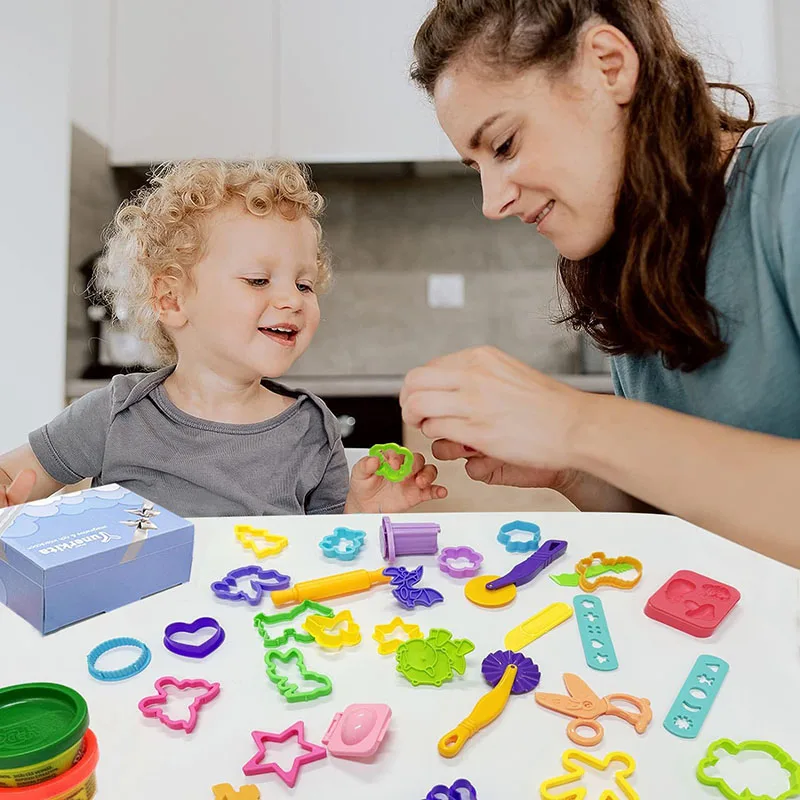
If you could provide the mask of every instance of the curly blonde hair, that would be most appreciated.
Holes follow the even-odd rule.
[[[305,215],[312,222],[318,237],[318,292],[330,287],[332,272],[329,254],[323,242],[320,221],[325,200],[311,186],[307,170],[296,163],[281,160],[236,162],[211,159],[195,159],[162,165],[154,170],[148,185],[119,207],[105,234],[105,249],[95,271],[95,285],[113,306],[115,318],[152,348],[155,359],[162,365],[176,363],[177,353],[173,341],[158,320],[154,289],[158,277],[171,275],[191,280],[191,270],[203,256],[208,236],[207,222],[210,213],[238,200],[248,212],[257,216],[265,216],[276,211],[290,221]]]

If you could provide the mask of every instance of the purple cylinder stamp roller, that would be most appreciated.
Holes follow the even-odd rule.
[[[435,523],[394,523],[385,515],[382,520],[380,535],[382,557],[390,563],[394,561],[396,557],[410,555],[429,555],[438,553],[438,536],[441,527]]]

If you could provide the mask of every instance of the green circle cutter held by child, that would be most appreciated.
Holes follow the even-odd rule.
[[[0,688],[0,731],[4,732],[0,740],[0,787],[11,788],[30,786],[52,779],[66,772],[80,757],[89,720],[86,702],[80,694],[65,686],[48,683],[30,683]]]
[[[413,463],[414,459],[413,454],[409,449],[393,443],[376,444],[371,447],[369,451],[369,456],[379,458],[380,465],[375,474],[393,482],[400,482],[406,479],[410,474],[413,467]],[[398,469],[393,468],[386,459],[385,451],[393,451],[404,458],[402,465]]]

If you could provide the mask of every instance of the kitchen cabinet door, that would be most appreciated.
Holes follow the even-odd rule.
[[[273,155],[275,146],[274,128],[277,0],[115,0],[112,27],[111,133],[110,152],[112,163],[120,165],[141,164],[194,157],[242,158]]]
[[[421,21],[433,4],[431,0],[280,0],[279,108],[278,147],[282,156],[310,162],[369,162],[455,159],[457,155],[438,126],[431,102],[408,79],[413,38]]]

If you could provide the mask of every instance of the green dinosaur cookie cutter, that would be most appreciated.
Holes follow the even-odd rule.
[[[414,455],[409,449],[394,443],[388,443],[386,444],[377,444],[372,446],[369,451],[369,457],[378,457],[380,461],[380,465],[375,474],[393,482],[398,482],[402,481],[409,476],[413,467]],[[388,450],[393,451],[404,458],[403,463],[399,469],[393,469],[390,464],[386,461],[384,454]]]
[[[266,673],[268,677],[276,686],[279,692],[289,703],[310,701],[328,695],[332,692],[332,682],[327,676],[307,670],[302,653],[296,647],[287,651],[272,650],[265,654]],[[295,660],[302,680],[318,683],[317,688],[302,692],[297,684],[290,682],[289,678],[279,675],[277,671],[277,663],[288,664]]]
[[[723,737],[709,745],[706,756],[698,765],[696,775],[699,782],[704,785],[714,787],[728,800],[785,800],[800,796],[800,764],[793,760],[789,754],[776,744],[764,741],[745,741],[739,744]],[[705,770],[716,765],[720,759],[715,753],[721,749],[732,756],[748,751],[762,752],[772,757],[788,774],[789,788],[775,799],[766,795],[754,795],[748,787],[740,793],[735,792],[721,776],[709,776]]]
[[[627,564],[605,565],[595,565],[590,567],[586,570],[585,577],[589,578],[610,572],[618,574],[626,572],[634,569],[633,565]],[[579,574],[574,573],[565,573],[558,575],[550,575],[550,578],[558,585],[564,587],[579,587]]]
[[[445,629],[432,629],[426,639],[412,639],[402,643],[396,650],[397,670],[414,686],[425,684],[440,687],[444,682],[452,680],[454,672],[463,675],[466,668],[465,656],[475,649],[475,645],[467,639],[453,639],[451,632]]]
[[[292,639],[296,642],[306,644],[311,643],[315,640],[310,634],[302,630],[300,626],[304,615],[310,615],[314,614],[329,617],[334,617],[333,609],[310,600],[306,600],[287,612],[266,615],[261,612],[254,617],[254,626],[263,640],[264,646],[268,648],[283,647]],[[288,625],[279,636],[271,636],[268,630],[282,624]],[[296,626],[290,625],[299,619]]]

